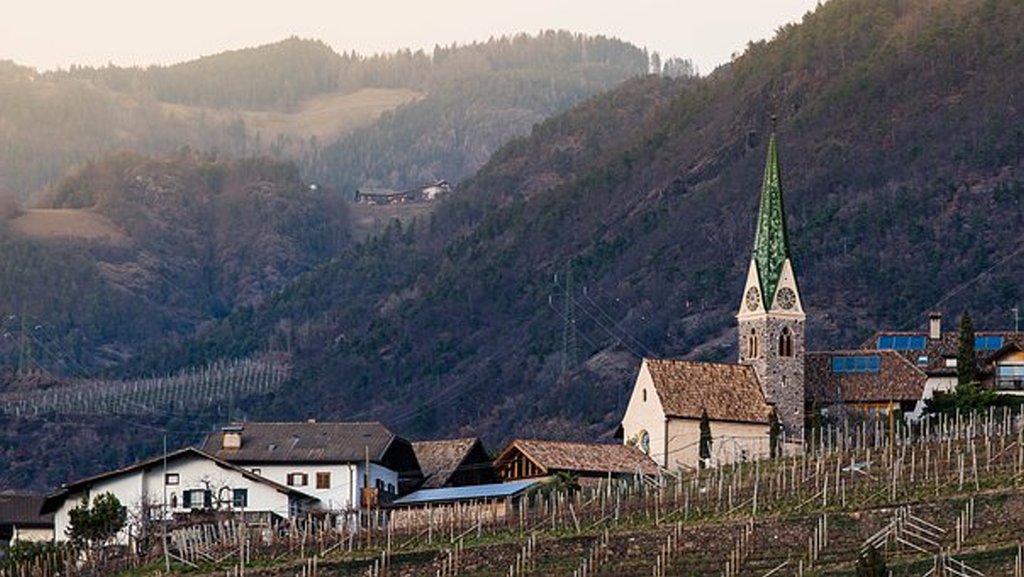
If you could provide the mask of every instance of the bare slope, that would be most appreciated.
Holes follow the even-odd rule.
[[[248,134],[254,139],[259,135],[260,140],[270,144],[279,135],[302,141],[312,137],[324,142],[343,137],[353,130],[369,125],[385,112],[423,98],[424,93],[406,89],[368,88],[349,93],[336,92],[312,96],[304,100],[293,110],[286,111],[270,110],[231,110],[161,102],[161,107],[169,113],[194,120],[204,117],[226,124],[240,117]]]
[[[123,231],[106,216],[89,209],[30,209],[10,222],[13,231],[31,238],[42,239],[84,240],[98,242],[102,244],[119,245],[127,244],[129,240]]]

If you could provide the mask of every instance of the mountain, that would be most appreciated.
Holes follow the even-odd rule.
[[[424,224],[392,229],[369,244],[354,247],[305,277],[244,320],[186,344],[186,355],[154,354],[144,366],[172,368],[171,358],[201,360],[247,334],[262,334],[264,343],[282,342],[298,326],[306,337],[293,343],[298,373],[295,385],[265,405],[263,414],[280,418],[315,413],[322,418],[379,418],[409,435],[480,433],[495,441],[517,435],[597,438],[614,429],[640,355],[729,360],[735,358],[735,315],[750,253],[765,144],[776,115],[794,259],[808,310],[810,347],[855,346],[879,328],[909,328],[922,324],[929,308],[944,308],[952,317],[968,306],[981,326],[1006,329],[1024,277],[1019,232],[1024,224],[1021,160],[1024,146],[1016,97],[1024,86],[1023,47],[1014,28],[1023,8],[1015,2],[833,0],[702,80],[640,77],[538,125],[529,136],[505,146]]]
[[[503,146],[426,219],[391,226],[366,242],[350,246],[255,307],[242,309],[193,338],[171,339],[119,368],[124,375],[151,374],[267,349],[288,351],[294,363],[293,380],[281,390],[246,404],[251,418],[381,419],[398,432],[414,437],[472,433],[494,442],[517,436],[593,439],[609,435],[618,422],[641,355],[734,360],[736,311],[749,258],[767,138],[775,115],[794,264],[807,311],[809,348],[857,345],[878,328],[911,328],[924,322],[928,309],[942,308],[950,318],[969,306],[978,326],[1008,329],[1024,278],[1020,232],[1024,223],[1023,140],[1018,99],[1024,87],[1024,48],[1016,29],[1024,7],[1009,0],[974,1],[831,0],[769,41],[751,44],[745,53],[704,79],[641,76],[574,106]],[[166,415],[157,422],[183,439],[208,423],[181,423]]]
[[[339,55],[321,41],[292,38],[262,46],[225,52],[170,66],[81,68],[43,73],[0,60],[0,195],[24,199],[56,184],[70,167],[124,150],[163,155],[184,146],[242,156],[264,154],[298,162],[305,178],[350,194],[366,182],[406,188],[437,177],[456,182],[480,166],[494,149],[511,137],[525,133],[532,124],[618,82],[647,71],[647,52],[614,39],[551,32],[532,36],[523,35],[464,46],[437,47],[432,54],[407,51],[369,56],[347,53]]]

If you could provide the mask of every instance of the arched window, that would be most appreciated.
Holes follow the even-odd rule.
[[[792,335],[788,327],[783,327],[779,340],[779,357],[789,357],[793,356],[793,342]]]
[[[751,328],[750,333],[747,338],[747,350],[749,358],[757,358],[759,355],[759,345],[758,341],[757,332],[755,328]]]
[[[649,434],[646,430],[642,430],[640,434],[639,440],[639,444],[642,451],[647,454],[650,454],[650,438]]]

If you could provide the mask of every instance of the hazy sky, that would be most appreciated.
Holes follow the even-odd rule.
[[[668,56],[690,57],[704,74],[728,60],[734,52],[741,52],[749,40],[771,37],[780,25],[800,19],[819,0],[520,0],[501,2],[482,0],[243,0],[29,0],[10,2],[0,19],[0,58],[43,69],[80,64],[102,65],[112,63],[121,65],[173,63],[227,50],[274,42],[293,35],[323,40],[339,52],[353,49],[361,53],[389,52],[403,47],[431,49],[435,44],[464,43],[504,34],[555,29],[617,37]]]

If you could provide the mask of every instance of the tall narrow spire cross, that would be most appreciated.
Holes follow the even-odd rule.
[[[755,241],[754,256],[757,266],[765,307],[771,308],[775,293],[785,260],[789,258],[789,245],[783,204],[783,200],[775,133],[773,132],[770,139],[760,201],[758,222]]]

